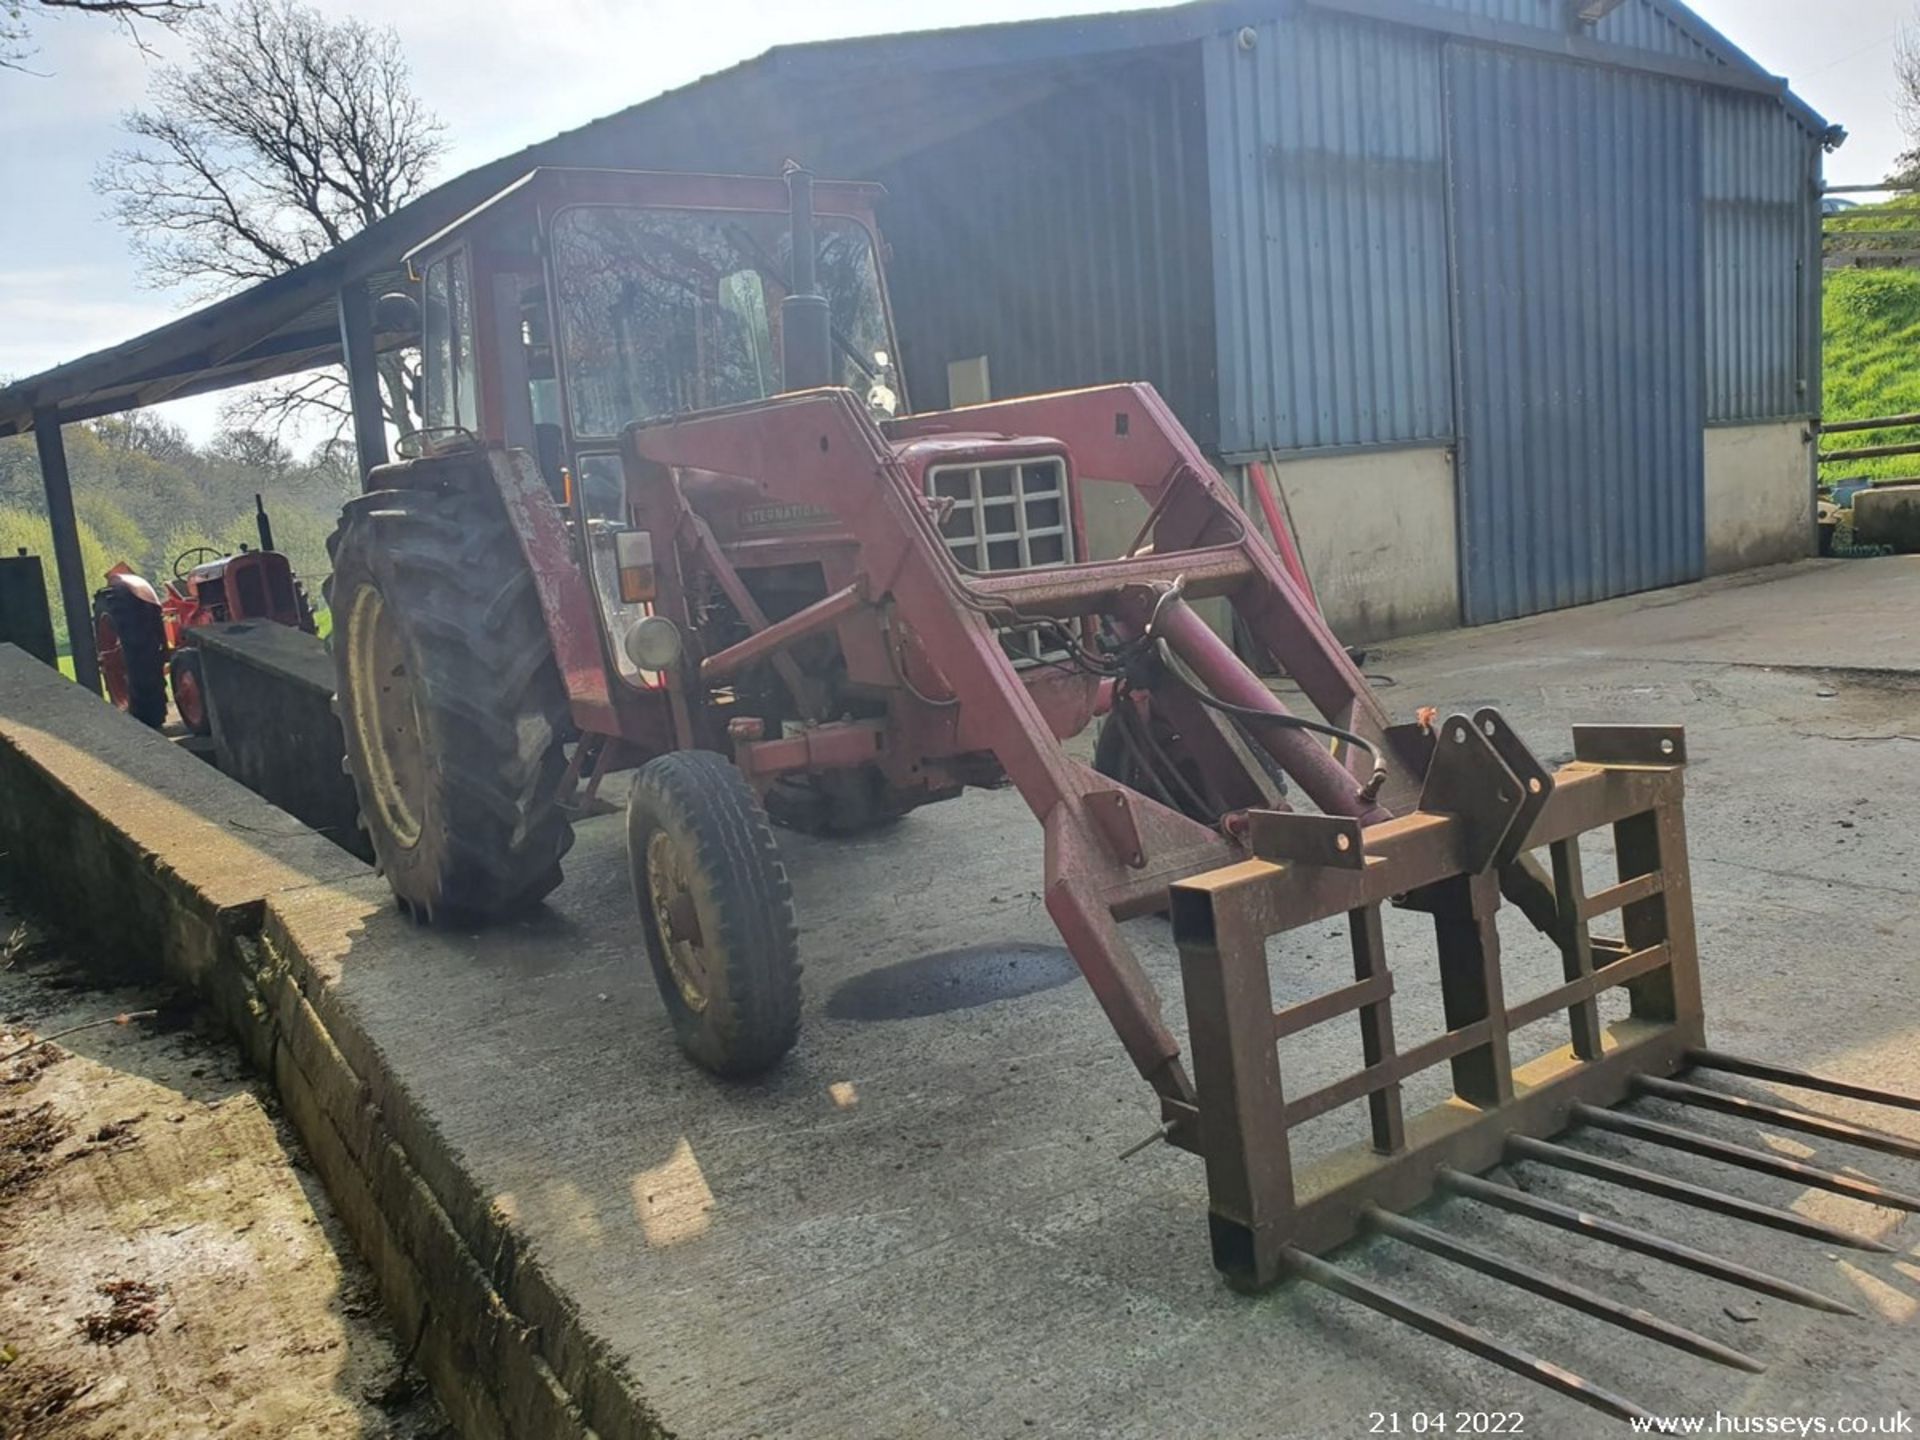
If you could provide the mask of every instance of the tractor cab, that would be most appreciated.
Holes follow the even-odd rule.
[[[812,254],[795,281],[791,182],[784,178],[540,168],[407,256],[422,289],[423,428],[414,445],[422,451],[464,441],[522,449],[534,457],[553,497],[566,510],[600,615],[610,666],[628,688],[655,689],[659,677],[627,639],[654,608],[619,572],[644,567],[647,535],[636,523],[619,446],[627,427],[759,400],[805,385],[846,386],[887,419],[900,407],[901,389],[873,213],[877,184],[808,181]],[[809,303],[823,310],[826,371],[800,379],[787,373],[789,317]],[[777,506],[755,519],[750,506],[746,524],[789,533],[803,517]],[[742,512],[730,507],[711,517],[718,531],[738,531]]]
[[[409,270],[422,283],[423,441],[461,434],[534,454],[556,498],[568,503],[576,485],[590,517],[615,519],[622,504],[618,437],[627,426],[769,397],[792,387],[783,372],[783,301],[794,291],[788,186],[779,178],[540,168],[408,254]],[[824,181],[814,186],[814,286],[826,301],[833,355],[831,373],[809,383],[846,385],[890,415],[901,391],[873,216],[877,185]]]

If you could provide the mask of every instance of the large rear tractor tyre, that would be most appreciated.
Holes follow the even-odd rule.
[[[109,702],[141,722],[156,729],[163,725],[167,711],[166,647],[164,620],[160,608],[124,587],[108,585],[94,595],[94,639],[102,680]]]
[[[629,858],[648,956],[677,1038],[688,1058],[716,1075],[737,1078],[760,1074],[775,1065],[796,1041],[800,1017],[798,940],[789,882],[765,810],[742,774],[723,757],[709,752],[683,751],[657,757],[636,772],[627,811]]]
[[[569,819],[557,802],[566,766],[563,745],[570,717],[532,577],[504,513],[492,496],[407,489],[372,493],[350,500],[329,546],[333,571],[326,588],[334,622],[337,699],[349,769],[376,860],[403,905],[421,922],[490,920],[530,909],[560,882],[559,861],[573,843]]]

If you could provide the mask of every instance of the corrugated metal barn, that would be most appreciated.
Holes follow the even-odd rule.
[[[1352,637],[1499,620],[1811,552],[1813,542],[1811,417],[1819,410],[1819,203],[1827,125],[1725,39],[1670,0],[1279,0],[802,48],[761,62],[783,73],[771,111],[820,136],[822,157],[882,178],[909,386],[918,405],[949,403],[949,375],[1005,393],[1139,376],[1159,385],[1193,431],[1229,465],[1272,457],[1329,611]],[[911,96],[945,90],[947,75],[972,99],[978,122],[928,144]],[[856,118],[869,104],[875,131],[909,154],[878,154]],[[804,98],[810,82],[832,90],[845,119]]]
[[[1120,379],[1150,379],[1223,465],[1272,464],[1328,614],[1350,639],[1508,618],[1811,552],[1813,540],[1811,418],[1819,411],[1819,199],[1823,153],[1840,135],[1677,0],[1209,0],[1165,9],[788,47],[458,177],[313,264],[135,341],[0,392],[0,434],[25,428],[36,414],[66,420],[339,358],[334,297],[392,283],[403,250],[538,164],[772,172],[792,156],[827,174],[880,180],[909,401],[917,408]],[[1095,550],[1123,544],[1138,517],[1120,510],[1091,516]]]

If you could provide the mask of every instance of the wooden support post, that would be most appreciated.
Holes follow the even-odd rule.
[[[372,469],[387,462],[386,432],[375,348],[372,307],[364,282],[352,282],[341,289],[338,296],[339,325],[353,419],[353,435],[363,484]]]
[[[91,589],[84,571],[59,414],[55,409],[35,410],[34,427],[62,600],[65,610],[76,683],[95,694],[100,692],[100,676],[92,626]]]

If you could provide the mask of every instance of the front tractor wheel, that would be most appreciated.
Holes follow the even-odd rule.
[[[187,730],[196,737],[211,736],[211,721],[206,696],[202,657],[198,649],[191,645],[184,645],[173,653],[168,664],[168,674],[176,711]]]
[[[687,750],[658,757],[637,771],[628,804],[628,853],[648,956],[679,1044],[694,1062],[720,1076],[746,1077],[768,1070],[786,1054],[797,1038],[800,1014],[798,943],[790,887],[765,810],[742,774],[720,755]]]
[[[420,490],[370,493],[350,501],[329,547],[334,569],[326,590],[333,615],[338,707],[350,773],[375,856],[397,897],[418,920],[486,920],[525,910],[554,889],[573,834],[559,802],[569,712],[530,573],[503,511],[488,496]]]

